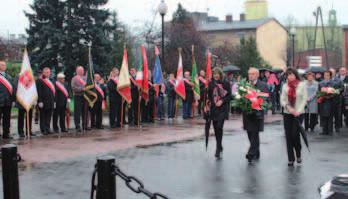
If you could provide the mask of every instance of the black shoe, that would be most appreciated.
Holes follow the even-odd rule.
[[[3,135],[2,138],[5,139],[9,139],[9,140],[14,138],[8,135]]]
[[[302,163],[302,159],[301,158],[297,158],[297,163],[300,164]]]
[[[25,137],[24,133],[22,134],[21,132],[19,135],[20,138],[24,138]]]
[[[215,155],[215,156],[217,159],[221,159],[220,151],[221,152],[219,149],[217,149]]]
[[[294,165],[294,162],[292,161],[293,162],[288,162],[288,166],[291,167],[295,166]]]
[[[32,137],[35,137],[37,135],[33,133],[30,133],[31,138]]]
[[[54,129],[54,133],[59,133],[59,130],[58,129]]]
[[[65,133],[69,132],[65,129],[63,130],[60,131],[64,133]]]
[[[44,135],[48,135],[48,132],[41,132],[43,136]]]
[[[251,163],[253,159],[253,155],[247,154],[246,156],[246,160],[247,159],[249,163]]]

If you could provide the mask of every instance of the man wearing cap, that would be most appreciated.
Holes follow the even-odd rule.
[[[11,139],[10,135],[10,121],[12,104],[14,100],[14,94],[12,80],[11,76],[10,76],[6,73],[6,69],[7,69],[5,60],[1,59],[0,60],[0,116],[1,116],[0,120],[2,125],[3,131],[2,138],[5,139]]]
[[[59,121],[59,125],[61,133],[62,132],[68,132],[65,123],[66,113],[66,109],[70,101],[69,94],[67,89],[67,85],[65,83],[65,76],[62,72],[57,75],[57,81],[55,82],[56,94],[55,99],[56,101],[56,105],[53,116],[53,128],[55,133],[59,133],[58,123],[58,119]]]
[[[82,124],[84,129],[87,130],[87,122],[88,124],[87,117],[86,108],[87,104],[86,100],[84,98],[84,90],[86,83],[86,76],[84,76],[84,69],[81,65],[76,68],[76,75],[72,78],[71,83],[71,87],[73,92],[74,98],[74,119],[75,127],[78,132],[81,132],[81,128],[80,123],[82,117]]]
[[[51,72],[50,68],[46,67],[43,69],[43,73],[41,77],[36,82],[38,94],[38,104],[40,111],[40,128],[41,132],[45,135],[52,133],[50,128],[50,124],[52,116],[53,111],[55,106],[55,100],[56,90],[53,82],[49,79],[51,74]]]

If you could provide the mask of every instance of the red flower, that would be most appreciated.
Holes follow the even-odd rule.
[[[245,98],[251,101],[251,105],[252,109],[257,110],[262,110],[261,105],[262,107],[263,101],[263,99],[262,98],[258,98],[258,95],[256,91],[254,90],[250,90],[252,91],[248,91],[248,92],[245,96]]]

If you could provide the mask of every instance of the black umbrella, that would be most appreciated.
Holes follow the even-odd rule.
[[[275,73],[282,73],[283,71],[283,69],[279,68],[276,68],[272,69],[272,72]]]
[[[223,68],[223,72],[239,72],[242,70],[238,67],[233,65],[227,65],[229,66],[224,66]]]
[[[326,71],[324,67],[311,67],[307,69],[307,72],[320,73],[324,73]]]
[[[210,132],[211,120],[210,116],[210,112],[208,111],[209,112],[204,112],[204,119],[206,120],[205,127],[205,141],[206,151],[207,149],[209,140]]]
[[[297,117],[296,119],[298,127],[299,130],[305,144],[308,150],[309,151],[310,151],[309,146],[309,144],[306,132],[305,131],[305,130],[301,124],[301,123]]]

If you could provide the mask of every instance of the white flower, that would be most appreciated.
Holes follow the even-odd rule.
[[[241,96],[238,92],[235,97],[237,99],[241,99]]]

